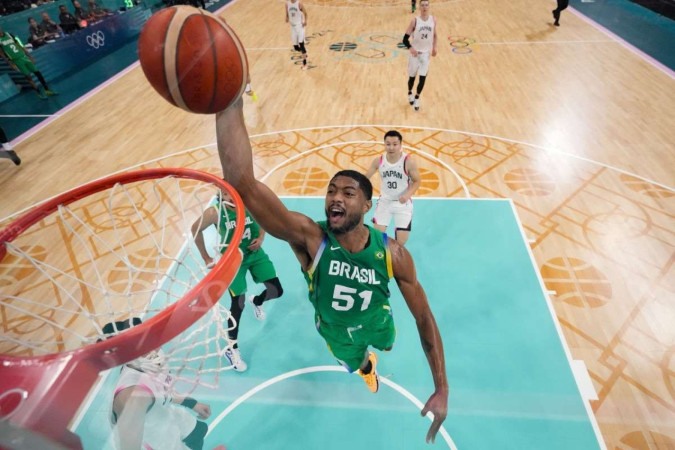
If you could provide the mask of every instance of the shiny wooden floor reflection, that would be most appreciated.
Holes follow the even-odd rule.
[[[675,275],[675,150],[675,83],[671,75],[659,69],[611,37],[567,10],[561,28],[551,26],[551,3],[516,0],[507,4],[494,0],[462,1],[432,1],[431,9],[439,24],[439,56],[433,58],[419,113],[407,104],[406,54],[397,45],[411,17],[408,1],[307,0],[310,70],[303,72],[294,62],[280,1],[238,0],[221,12],[246,45],[258,102],[245,98],[245,112],[254,147],[257,174],[282,195],[323,195],[328,177],[339,168],[365,169],[366,161],[380,151],[383,132],[395,126],[404,134],[405,145],[418,154],[424,183],[418,195],[440,197],[510,197],[514,200],[573,357],[585,361],[599,398],[591,403],[608,449],[675,449]],[[131,167],[182,166],[220,172],[214,147],[214,117],[188,114],[166,104],[148,85],[139,67],[133,69],[15,147],[25,162],[19,169],[4,164],[0,170],[0,186],[4,192],[0,217],[11,215],[41,200],[88,181]],[[412,239],[423,239],[424,224],[417,222]],[[336,51],[344,48],[346,41],[357,44],[354,51]]]

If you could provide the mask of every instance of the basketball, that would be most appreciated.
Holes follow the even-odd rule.
[[[145,76],[156,91],[171,104],[190,112],[204,114],[211,114],[225,109],[240,98],[245,89],[248,73],[247,58],[242,44],[232,29],[221,19],[206,11],[189,6],[173,6],[159,11],[149,18],[141,32],[138,43],[139,60]]]

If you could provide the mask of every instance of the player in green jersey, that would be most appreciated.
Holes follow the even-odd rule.
[[[49,96],[58,94],[50,90],[45,79],[35,65],[34,59],[14,37],[0,28],[0,55],[8,64],[11,68],[22,73],[40,98],[45,99]],[[34,73],[44,88],[44,94],[33,80],[31,76]]]
[[[233,328],[228,331],[229,338],[233,341],[233,346],[227,350],[225,355],[236,371],[244,372],[248,367],[241,357],[237,341],[241,316],[244,308],[247,289],[246,276],[249,271],[255,282],[264,284],[265,288],[258,296],[249,296],[248,301],[252,304],[255,317],[259,320],[265,320],[265,314],[262,305],[266,301],[278,298],[283,294],[283,289],[272,262],[266,252],[261,248],[265,233],[246,210],[245,225],[245,230],[239,247],[243,254],[243,259],[239,270],[229,288],[231,299],[230,311],[233,319]],[[206,248],[202,231],[211,226],[215,226],[220,236],[218,247],[220,254],[224,252],[232,239],[235,220],[234,204],[229,193],[223,191],[217,198],[192,225],[192,233],[195,239],[195,243],[208,268],[216,264]]]
[[[364,175],[355,171],[339,171],[330,181],[325,200],[326,221],[318,223],[302,214],[288,210],[272,190],[256,179],[253,172],[252,151],[243,116],[242,99],[216,116],[217,144],[225,179],[238,191],[251,214],[269,234],[288,242],[300,263],[309,287],[310,299],[315,308],[317,328],[328,344],[335,357],[351,371],[355,371],[363,377],[371,391],[376,392],[379,386],[375,354],[368,351],[369,346],[384,350],[390,350],[395,338],[387,285],[390,278],[394,278],[416,322],[423,349],[430,367],[435,389],[422,410],[422,415],[432,412],[435,417],[425,439],[432,443],[447,414],[448,388],[442,340],[424,291],[416,277],[415,267],[410,253],[400,244],[364,223],[364,216],[372,205],[372,185]]]

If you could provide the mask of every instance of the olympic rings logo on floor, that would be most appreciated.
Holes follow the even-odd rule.
[[[86,37],[86,41],[88,45],[95,49],[105,46],[105,34],[100,30],[91,34]]]
[[[453,53],[460,54],[469,54],[473,52],[471,45],[476,43],[476,39],[460,36],[449,36],[448,40],[452,49]]]

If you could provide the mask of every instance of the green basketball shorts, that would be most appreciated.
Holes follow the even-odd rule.
[[[341,365],[351,372],[357,371],[366,358],[369,346],[382,350],[390,350],[395,342],[396,331],[392,313],[389,306],[385,306],[382,313],[374,320],[364,325],[356,324],[351,327],[345,327],[341,325],[328,324],[321,321],[317,314],[315,318],[318,332],[323,337],[332,353]]]
[[[229,288],[229,292],[231,296],[235,297],[246,293],[247,289],[246,275],[249,271],[255,283],[262,283],[277,277],[275,268],[269,257],[262,248],[245,256],[240,268]]]

